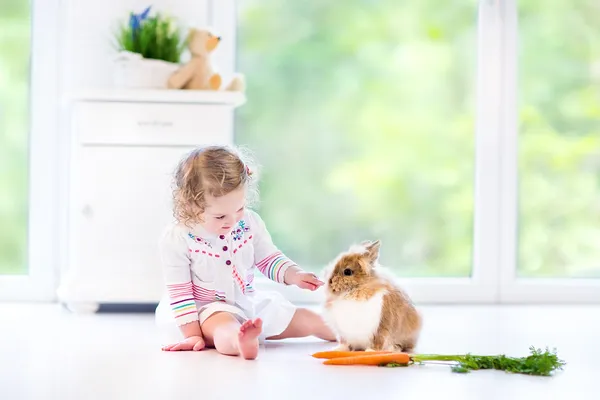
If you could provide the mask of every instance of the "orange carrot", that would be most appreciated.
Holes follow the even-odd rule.
[[[397,352],[399,353],[378,354],[358,355],[360,356],[343,357],[325,360],[324,365],[373,365],[377,366],[392,363],[401,364],[406,365],[410,363],[411,359],[409,354]]]
[[[332,359],[346,357],[360,356],[365,355],[388,354],[391,352],[387,351],[368,351],[370,352],[362,351],[324,351],[318,352],[313,354],[312,357],[322,359]]]

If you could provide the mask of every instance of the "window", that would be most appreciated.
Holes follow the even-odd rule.
[[[58,50],[59,14],[59,0],[40,1],[8,0],[0,4],[0,25],[3,33],[0,37],[0,299],[46,300],[53,298],[53,286],[57,264],[59,228],[58,224],[57,205],[59,185],[58,178],[58,64],[60,54]]]
[[[27,274],[27,267],[28,178],[29,106],[29,74],[31,30],[30,5],[28,1],[10,0],[0,3],[0,25],[5,33],[0,38],[0,197],[0,275],[15,274]]]
[[[519,1],[521,51],[519,55],[521,104],[519,110],[519,230],[518,275],[523,277],[552,278],[600,278],[600,24],[598,3],[590,2],[547,2],[541,7],[540,1]]]
[[[337,2],[314,0],[287,2],[276,0],[242,0],[237,3],[237,69],[246,73],[248,103],[239,109],[236,121],[236,142],[254,150],[265,171],[261,179],[261,213],[278,245],[305,268],[317,271],[351,243],[369,239],[382,239],[382,262],[403,277],[469,277],[472,270],[474,195],[474,132],[477,5],[475,1],[453,2],[440,7],[436,2],[377,1],[371,4],[350,0],[341,7]]]
[[[391,267],[417,301],[454,302],[600,302],[600,208],[600,26],[595,19],[599,8],[589,2],[523,0],[446,2],[344,1],[344,6],[328,1],[285,2],[272,0],[222,1],[212,3],[212,19],[221,30],[237,37],[221,57],[229,72],[237,70],[248,75],[248,103],[239,109],[236,121],[236,141],[253,147],[264,167],[261,212],[279,246],[304,266],[318,270],[352,242],[375,238],[383,239],[382,262]]]

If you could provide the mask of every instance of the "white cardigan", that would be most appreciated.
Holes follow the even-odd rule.
[[[243,217],[229,234],[217,236],[209,233],[199,225],[190,228],[180,223],[169,227],[159,242],[166,288],[173,315],[178,326],[192,322],[199,319],[198,312],[202,307],[214,302],[222,302],[244,308],[251,306],[254,289],[252,285],[256,269],[273,281],[284,283],[284,274],[289,267],[296,264],[288,258],[274,245],[262,219],[256,212],[248,210]]]

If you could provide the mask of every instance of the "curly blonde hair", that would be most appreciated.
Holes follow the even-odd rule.
[[[247,192],[247,206],[258,197],[256,166],[251,166],[249,153],[242,154],[241,149],[234,149],[227,146],[208,146],[195,149],[182,159],[176,168],[173,193],[174,209],[174,216],[177,222],[190,226],[191,224],[203,222],[200,216],[204,213],[206,206],[206,196],[220,197],[228,194],[241,187],[245,188]]]

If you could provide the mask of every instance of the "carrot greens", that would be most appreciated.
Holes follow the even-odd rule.
[[[549,376],[553,371],[562,369],[566,363],[557,357],[556,350],[551,352],[547,349],[543,351],[532,346],[530,349],[530,355],[526,357],[508,357],[504,355],[491,355],[486,356],[466,354],[464,355],[443,355],[421,354],[411,355],[411,361],[415,363],[425,363],[429,361],[444,362],[453,362],[452,371],[458,373],[467,373],[473,370],[481,370],[488,369],[501,370],[512,373],[543,376]],[[393,367],[394,365],[386,365]]]

